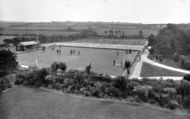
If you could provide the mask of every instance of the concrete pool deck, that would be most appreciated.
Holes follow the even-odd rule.
[[[42,46],[46,46],[46,47],[54,45],[59,46],[63,46],[76,47],[91,48],[107,49],[111,49],[124,50],[129,49],[138,51],[142,51],[144,49],[145,45],[129,45],[113,44],[106,44],[90,43],[80,43],[64,42],[57,42],[55,43],[50,43],[40,45]]]

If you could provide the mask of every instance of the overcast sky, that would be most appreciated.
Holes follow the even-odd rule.
[[[95,21],[116,22],[121,22],[144,23],[190,23],[190,0],[0,0],[0,20],[9,21],[30,21],[34,22],[41,21]]]

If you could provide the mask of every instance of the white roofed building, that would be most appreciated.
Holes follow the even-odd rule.
[[[26,41],[24,42],[20,42],[17,46],[17,50],[22,51],[28,50],[37,49],[39,47],[40,43],[36,41]]]

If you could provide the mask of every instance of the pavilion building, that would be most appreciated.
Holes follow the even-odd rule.
[[[31,50],[39,48],[40,44],[39,42],[35,41],[24,41],[26,42],[21,42],[17,45],[17,49],[18,51],[22,51]]]

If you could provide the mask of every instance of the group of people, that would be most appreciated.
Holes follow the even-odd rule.
[[[125,52],[126,50],[126,54],[131,54],[132,53],[132,49],[126,49]]]
[[[113,62],[113,66],[117,65],[116,64],[116,60],[114,58]],[[121,60],[120,65],[122,68],[123,64],[123,61]]]
[[[113,62],[113,66],[117,65],[116,64],[116,60],[114,58]],[[121,68],[123,65],[123,61],[121,61],[120,64]],[[117,56],[119,56],[119,51],[117,51]]]
[[[59,54],[61,54],[61,49],[57,49],[57,54],[61,55]]]
[[[70,55],[71,55],[75,54],[75,50],[70,50]],[[78,51],[78,55],[80,55],[80,51]]]
[[[132,49],[126,49],[125,52],[126,50],[126,54],[131,54],[132,53]],[[117,56],[119,56],[119,52],[117,50]]]

